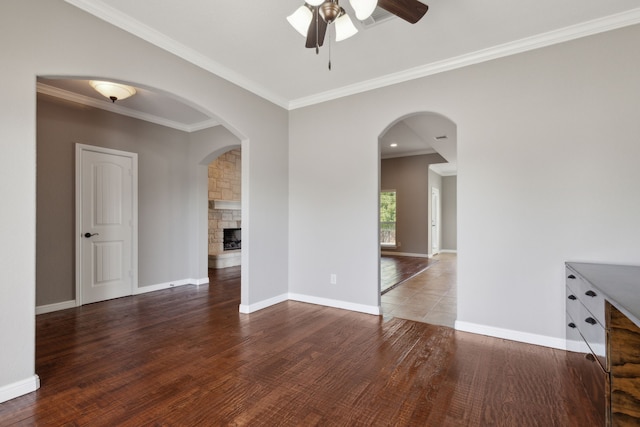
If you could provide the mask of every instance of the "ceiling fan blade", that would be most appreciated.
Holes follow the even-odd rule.
[[[309,29],[307,33],[306,46],[308,48],[315,48],[323,45],[324,40],[327,29],[327,24],[324,20],[319,14],[319,8],[314,6],[313,11],[313,15]]]
[[[387,11],[413,24],[419,21],[426,13],[428,9],[428,6],[416,0],[378,0],[378,6]]]

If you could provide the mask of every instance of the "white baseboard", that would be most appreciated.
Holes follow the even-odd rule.
[[[239,312],[245,314],[249,314],[257,311],[288,300],[288,294],[285,293],[278,296],[267,299],[250,305],[242,304],[239,307]]]
[[[343,301],[311,296],[292,293],[289,293],[289,299],[291,300],[308,303],[325,306],[342,309],[376,315],[381,315],[381,306],[371,306]]]
[[[180,286],[188,285],[192,285],[196,284],[196,280],[192,279],[183,279],[147,286],[140,286],[134,289],[133,295],[137,295],[150,292],[167,289]]]
[[[209,277],[198,279],[187,279],[179,280],[153,285],[135,288],[133,294],[133,295],[137,295],[160,290],[168,289],[174,287],[188,285],[194,285],[198,286],[202,285],[209,284]],[[77,307],[76,300],[70,300],[68,301],[60,302],[41,306],[37,306],[35,311],[36,315]]]
[[[456,253],[457,255],[457,248],[456,250],[450,249],[444,249],[440,250],[440,253]]]
[[[296,301],[331,307],[375,315],[381,315],[381,307],[377,306],[371,306],[330,299],[311,296],[292,293],[284,294],[262,301],[248,305],[241,304],[239,307],[239,313],[249,314],[288,300]]]
[[[470,322],[456,321],[455,324],[455,329],[460,331],[467,332],[515,341],[547,347],[566,350],[566,343],[565,339],[552,337],[512,330],[471,323]]]
[[[430,258],[433,256],[429,254],[408,253],[403,252],[399,252],[381,251],[381,255],[389,255],[394,256],[392,255],[399,256],[415,257],[422,258]]]
[[[197,286],[208,284],[210,283],[208,277],[204,278],[198,279],[195,279],[191,282]]]
[[[32,377],[4,386],[0,387],[0,403],[2,403],[15,398],[32,392],[40,388],[40,381],[38,375],[33,375]]]
[[[38,315],[52,312],[76,307],[76,300],[70,300],[68,301],[39,306],[36,307],[35,311],[36,315]]]

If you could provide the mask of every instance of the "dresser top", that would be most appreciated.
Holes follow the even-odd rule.
[[[594,287],[599,290],[610,303],[623,313],[638,326],[640,327],[640,266],[616,265],[606,264],[584,263],[566,262],[567,266],[586,280]]]

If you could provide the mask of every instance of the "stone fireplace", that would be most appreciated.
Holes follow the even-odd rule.
[[[235,149],[221,155],[209,165],[209,208],[208,212],[209,224],[208,253],[209,257],[209,268],[222,268],[240,265],[241,261],[241,208],[240,204],[241,194],[241,153],[239,149]]]

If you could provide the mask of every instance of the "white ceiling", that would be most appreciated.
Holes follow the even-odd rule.
[[[304,47],[305,39],[286,22],[286,17],[303,4],[302,0],[263,1],[213,0],[64,0],[69,3],[230,81],[288,110],[541,47],[629,25],[640,23],[639,0],[476,0],[472,1],[426,0],[430,10],[415,26],[395,17],[367,27],[356,20],[348,0],[342,0],[340,4],[352,17],[360,32],[348,40],[337,43],[326,40],[318,55]],[[86,80],[39,79],[38,92],[86,104],[187,131],[192,131],[216,125],[214,120],[162,93],[142,89],[133,97],[113,104],[93,91]],[[437,115],[417,115],[396,123],[380,140],[382,158],[438,151],[450,163],[436,166],[437,171],[445,175],[455,173],[456,155],[456,133],[454,124]],[[400,142],[400,146],[390,151],[390,141]],[[434,140],[439,135],[448,135],[446,140]],[[330,50],[332,70],[327,69]]]
[[[354,19],[362,31],[349,39],[332,45],[331,51],[333,68],[330,72],[327,67],[329,49],[327,40],[319,55],[304,46],[304,38],[287,23],[286,17],[302,4],[303,0],[262,1],[220,0],[65,0],[70,3],[258,94],[285,108],[293,108],[389,84],[614,28],[640,22],[640,8],[637,0],[481,0],[467,1],[445,0],[426,0],[431,9],[415,26],[396,18],[365,29]],[[350,1],[342,0],[340,5],[351,13]]]

